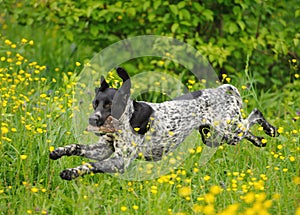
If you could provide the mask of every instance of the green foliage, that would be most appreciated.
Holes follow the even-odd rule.
[[[299,174],[299,127],[300,119],[299,114],[300,92],[299,71],[299,24],[300,10],[296,8],[300,0],[282,1],[231,1],[227,0],[207,1],[135,1],[49,0],[45,1],[31,0],[18,1],[0,0],[0,140],[0,214],[216,214],[295,214],[295,210],[300,211],[298,204],[300,179]],[[190,155],[176,171],[157,179],[139,182],[126,181],[104,174],[91,175],[69,182],[62,181],[58,175],[62,169],[75,166],[86,160],[78,157],[67,157],[55,162],[49,160],[49,148],[72,144],[75,140],[72,128],[72,116],[74,112],[73,88],[85,59],[89,59],[97,52],[111,44],[125,38],[145,34],[154,34],[171,36],[188,43],[202,52],[215,68],[228,75],[221,76],[224,81],[231,81],[239,88],[245,104],[243,110],[247,114],[255,107],[259,107],[270,122],[280,128],[281,134],[278,138],[267,138],[268,143],[266,148],[257,148],[245,141],[235,147],[226,145],[219,148],[211,160],[204,166],[200,161],[202,143],[197,143],[196,147],[189,149]],[[181,66],[167,59],[147,57],[126,62],[125,66],[133,74],[146,70],[167,71],[181,80],[192,91],[202,88],[205,81],[199,83],[194,76]],[[164,100],[164,94],[141,95],[141,99]],[[253,127],[253,133],[264,136],[258,127]]]
[[[246,56],[251,55],[250,65],[258,87],[268,89],[277,88],[291,81],[294,74],[290,69],[288,59],[300,59],[299,53],[300,25],[300,13],[296,6],[299,0],[293,0],[288,3],[281,1],[232,1],[224,0],[199,2],[187,0],[169,2],[157,0],[153,1],[146,0],[136,1],[94,1],[90,0],[76,1],[68,0],[52,1],[41,1],[33,0],[16,2],[14,1],[6,1],[2,3],[2,7],[9,17],[21,24],[37,28],[41,27],[53,32],[62,32],[67,39],[77,45],[81,44],[91,47],[97,52],[109,45],[122,39],[138,35],[153,34],[171,36],[188,43],[201,51],[203,55],[207,57],[215,69],[221,72],[240,77],[243,70]]]

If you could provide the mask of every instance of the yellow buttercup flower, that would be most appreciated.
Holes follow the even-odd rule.
[[[6,134],[10,131],[9,130],[6,126],[5,126],[1,127],[2,136],[4,134]]]
[[[39,191],[38,188],[34,187],[32,189],[31,187],[31,191],[34,193],[37,193]]]
[[[179,192],[179,195],[183,197],[186,197],[191,195],[192,191],[190,187],[186,186],[182,187],[181,187],[178,192]]]
[[[125,212],[127,209],[127,207],[125,206],[121,206],[121,211]]]
[[[20,156],[21,160],[23,160],[27,159],[28,156],[26,155],[22,155]]]

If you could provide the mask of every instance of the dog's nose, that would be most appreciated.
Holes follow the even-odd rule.
[[[92,114],[89,118],[89,124],[93,126],[100,126],[101,124],[101,114],[100,112],[96,112]]]

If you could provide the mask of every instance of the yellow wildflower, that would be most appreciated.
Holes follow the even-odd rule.
[[[204,201],[207,203],[213,203],[215,200],[215,196],[213,194],[209,193],[208,193],[204,195]]]
[[[192,208],[192,209],[195,213],[199,213],[202,212],[203,208],[203,206],[202,205],[194,204]]]
[[[125,206],[121,206],[121,211],[125,212],[127,209],[127,207]]]
[[[185,197],[190,196],[192,192],[191,188],[187,186],[184,186],[180,188],[179,191],[178,190],[180,196]]]
[[[213,205],[212,204],[208,204],[210,205],[205,206],[203,210],[203,213],[206,215],[210,215],[215,214],[215,210]]]
[[[279,127],[277,131],[277,132],[281,134],[282,132],[283,134],[284,128],[283,127]]]
[[[214,194],[215,195],[219,194],[222,190],[223,189],[219,186],[215,185],[216,186],[212,186],[210,189],[210,193]]]
[[[7,134],[9,131],[7,127],[6,126],[2,126],[4,127],[1,127],[1,130],[2,134]]]
[[[7,45],[11,45],[13,43],[9,40],[7,39],[3,42]]]
[[[20,156],[21,160],[23,160],[27,159],[27,155],[22,155]]]
[[[203,179],[206,181],[210,180],[211,177],[207,175],[206,176],[205,175]]]
[[[24,38],[22,38],[21,40],[21,44],[22,42],[23,44],[28,42],[28,40]]]
[[[32,189],[31,187],[31,191],[34,193],[37,193],[38,192],[38,188],[34,187]]]
[[[295,161],[295,157],[294,156],[290,156],[289,159],[292,163],[293,162]]]
[[[244,196],[244,201],[249,204],[253,202],[255,199],[255,194],[252,192],[250,192],[245,195],[247,196]]]

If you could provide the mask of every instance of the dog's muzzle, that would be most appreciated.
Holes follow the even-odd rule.
[[[90,117],[89,120],[89,124],[87,128],[86,127],[86,131],[91,132],[98,134],[109,133],[114,133],[116,130],[113,124],[113,118],[112,116],[108,116],[105,120],[103,124],[99,126],[96,122],[94,125],[94,120],[98,120]],[[91,122],[92,120],[92,124]]]
[[[98,127],[104,124],[105,121],[102,119],[101,120],[102,116],[101,113],[98,111],[94,113],[89,117],[89,123],[90,125]]]

